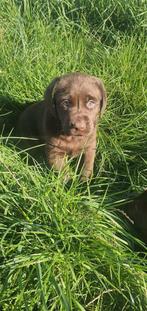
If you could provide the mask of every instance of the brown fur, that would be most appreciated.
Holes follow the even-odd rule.
[[[88,177],[92,174],[96,147],[96,126],[97,120],[103,115],[106,105],[106,94],[105,89],[101,80],[95,77],[80,73],[72,73],[54,79],[46,90],[43,101],[29,106],[21,115],[19,121],[19,126],[20,136],[35,138],[41,143],[45,143],[45,151],[48,164],[58,170],[62,169],[64,166],[66,156],[74,157],[78,156],[82,151],[84,155],[83,178]]]

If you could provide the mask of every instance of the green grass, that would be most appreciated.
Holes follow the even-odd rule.
[[[2,311],[12,310],[44,311],[48,310],[125,311],[143,311],[147,309],[146,266],[146,246],[142,250],[142,254],[134,250],[134,243],[140,243],[116,212],[123,204],[141,192],[147,185],[147,107],[145,83],[147,79],[146,62],[146,8],[145,1],[125,0],[50,1],[13,1],[1,0],[0,40],[1,44],[0,65],[1,82],[0,99],[1,152],[0,163],[1,172],[0,217],[0,307]],[[42,98],[45,88],[55,76],[75,70],[89,73],[102,78],[106,86],[108,97],[108,107],[99,127],[96,159],[93,179],[86,185],[80,182],[79,177],[75,174],[70,185],[64,185],[64,173],[56,175],[53,170],[49,171],[44,164],[29,165],[22,159],[19,151],[15,147],[15,139],[10,136],[11,127],[15,125],[17,116],[26,103]]]

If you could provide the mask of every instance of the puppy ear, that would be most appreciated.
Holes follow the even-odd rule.
[[[102,95],[100,106],[100,115],[101,117],[104,113],[106,108],[107,102],[107,97],[106,90],[102,81],[102,80],[97,78],[96,81],[99,88],[101,92],[101,97]]]
[[[46,103],[50,111],[53,115],[56,115],[56,107],[55,96],[57,85],[60,79],[59,77],[56,77],[49,85],[46,90],[44,96],[45,103]]]

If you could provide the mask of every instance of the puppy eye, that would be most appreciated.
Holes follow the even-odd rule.
[[[69,100],[65,100],[62,102],[62,106],[66,109],[68,109],[70,106],[70,101]]]
[[[94,100],[90,100],[86,103],[86,107],[89,109],[93,109],[95,107],[96,103]]]

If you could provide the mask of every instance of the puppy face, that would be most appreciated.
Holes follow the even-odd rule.
[[[52,86],[50,85],[45,95],[46,101],[51,101],[49,104],[53,114],[57,117],[60,122],[62,131],[66,135],[79,136],[83,136],[88,135],[93,132],[96,125],[97,117],[100,117],[103,113],[105,109],[106,103],[106,95],[104,87],[101,81],[96,78],[85,74],[77,73],[72,73],[74,74],[69,74],[56,79],[52,82]]]

